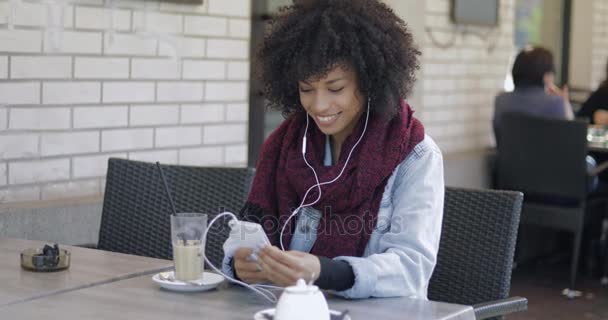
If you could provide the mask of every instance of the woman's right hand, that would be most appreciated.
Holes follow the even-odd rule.
[[[258,262],[253,261],[249,258],[253,251],[249,248],[240,248],[235,251],[234,258],[234,267],[236,276],[244,282],[250,284],[254,283],[258,283],[267,281],[266,273],[262,269]]]

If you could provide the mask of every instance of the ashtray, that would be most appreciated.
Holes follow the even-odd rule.
[[[64,249],[60,249],[56,243],[54,246],[46,245],[42,249],[38,248],[30,248],[26,249],[21,252],[21,267],[29,271],[44,272],[50,272],[63,270],[69,268],[70,262],[70,252]]]

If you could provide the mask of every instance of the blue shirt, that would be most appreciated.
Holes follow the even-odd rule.
[[[565,102],[562,97],[546,94],[543,87],[539,86],[529,86],[527,87],[516,88],[513,92],[507,92],[499,94],[495,99],[495,106],[493,120],[493,125],[495,136],[498,140],[499,133],[501,126],[502,118],[505,113],[517,112],[545,118],[556,119],[567,119],[565,106]]]
[[[428,135],[422,140],[395,170],[388,180],[381,202],[376,226],[371,235],[362,257],[343,256],[334,258],[348,262],[351,266],[355,275],[354,285],[350,289],[334,293],[349,298],[405,296],[413,298],[426,299],[429,280],[435,266],[440,237],[443,212],[444,192],[443,162],[440,150]],[[316,240],[316,231],[322,213],[313,208],[305,207],[297,216],[297,224],[290,245],[291,250],[310,252]],[[230,275],[234,274],[230,265],[231,257],[224,257],[223,271]],[[331,150],[327,139],[324,165],[331,165]]]

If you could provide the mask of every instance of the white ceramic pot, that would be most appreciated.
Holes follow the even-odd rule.
[[[282,294],[277,304],[275,316],[275,320],[307,320],[311,319],[322,320],[330,320],[330,315],[328,306],[324,296],[317,286],[311,285],[307,285],[303,279],[300,279],[295,286],[287,287]]]

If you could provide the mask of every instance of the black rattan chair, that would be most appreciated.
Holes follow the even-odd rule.
[[[429,284],[428,296],[430,300],[469,305],[473,305],[477,319],[488,319],[527,309],[527,299],[518,297],[509,298],[511,273],[523,195],[519,192],[487,190],[469,190],[453,188],[446,188],[442,231],[436,267]]]
[[[541,118],[519,113],[504,114],[498,149],[497,168],[498,172],[497,187],[501,189],[518,190],[525,194],[521,220],[522,225],[531,225],[566,231],[573,233],[573,239],[569,289],[574,289],[583,230],[586,219],[585,215],[588,199],[588,176],[597,174],[605,165],[599,167],[593,172],[588,172],[585,158],[588,152],[587,141],[587,123],[580,121],[572,121]]]
[[[171,207],[155,164],[128,160],[111,158],[108,165],[107,177],[99,238],[97,249],[172,260],[172,250],[170,234],[170,223]],[[229,211],[237,214],[244,204],[254,175],[254,168],[217,168],[169,165],[161,165],[166,176],[178,212],[192,212],[208,214],[208,222],[220,212]],[[207,239],[205,254],[215,266],[221,266],[223,255],[222,245],[228,235],[227,219],[219,219],[210,230]]]

